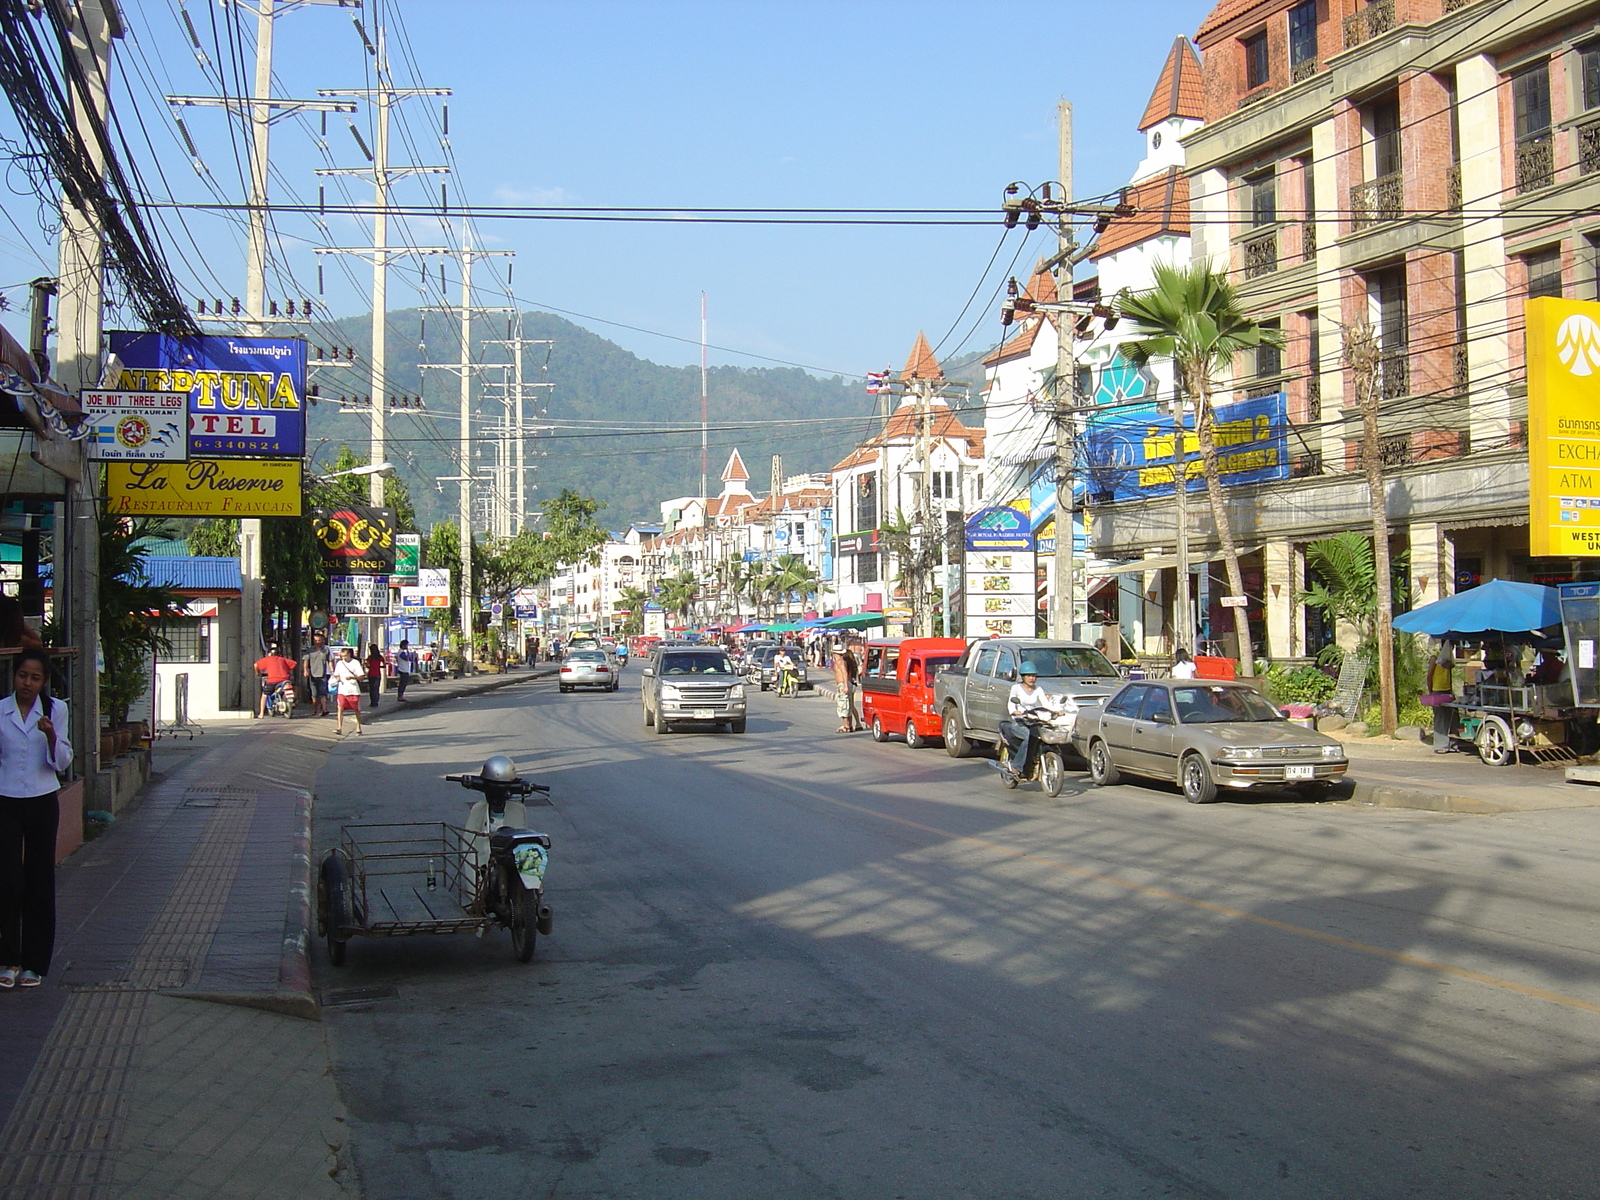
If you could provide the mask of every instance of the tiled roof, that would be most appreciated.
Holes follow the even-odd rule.
[[[1246,26],[1262,20],[1273,12],[1289,7],[1293,0],[1220,0],[1199,27],[1195,40],[1203,49],[1233,32],[1244,32]],[[1236,25],[1236,29],[1227,28]]]
[[[1030,352],[1044,318],[1056,322],[1055,313],[1024,319],[1023,326],[1019,333],[992,352],[982,360],[983,365],[988,366]],[[1058,297],[1058,290],[1053,276],[1043,269],[1040,265],[1023,291],[1024,296],[1041,303],[1055,303]]]
[[[915,399],[907,399],[890,417],[883,431],[863,441],[852,454],[833,468],[835,472],[876,461],[880,447],[889,442],[906,442],[920,435],[920,420]],[[932,437],[950,442],[965,440],[969,457],[981,457],[984,433],[982,429],[965,426],[944,402],[934,401],[932,407]]]
[[[1200,120],[1204,117],[1201,63],[1197,53],[1187,37],[1180,36],[1174,42],[1138,128],[1141,132],[1161,122],[1175,117]]]
[[[743,463],[738,449],[734,448],[720,477],[723,482],[736,481],[746,482],[750,477]]]
[[[943,371],[926,339],[925,334],[919,331],[916,341],[900,377],[902,381],[918,379],[925,380],[943,380],[945,376]]]
[[[1139,209],[1135,217],[1115,219],[1100,238],[1091,257],[1097,260],[1160,235],[1188,236],[1190,232],[1189,181],[1180,168],[1170,168],[1130,188],[1130,201]]]

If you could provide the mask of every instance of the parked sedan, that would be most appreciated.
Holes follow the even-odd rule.
[[[1214,801],[1219,788],[1290,787],[1315,797],[1346,773],[1349,764],[1342,745],[1331,737],[1292,723],[1248,684],[1205,680],[1164,679],[1128,682],[1100,710],[1080,712],[1074,739],[1088,762],[1092,780],[1101,787],[1117,783],[1122,772],[1177,783],[1191,804]]]
[[[616,691],[619,685],[620,672],[614,659],[603,650],[592,649],[574,651],[566,656],[559,674],[559,688],[562,693],[567,693],[577,687],[598,687],[608,691]]]

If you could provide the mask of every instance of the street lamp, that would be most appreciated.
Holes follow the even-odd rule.
[[[333,472],[324,475],[314,474],[311,477],[314,483],[321,484],[326,483],[334,479],[346,476],[357,476],[388,475],[393,473],[396,469],[392,463],[385,462],[380,464],[360,466]]]

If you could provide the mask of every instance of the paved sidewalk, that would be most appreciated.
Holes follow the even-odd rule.
[[[117,823],[59,867],[56,959],[44,987],[0,994],[0,1200],[108,1200],[113,1197],[252,1198],[296,1200],[354,1195],[356,1187],[308,967],[312,788],[333,738],[333,720],[209,721],[196,739],[157,742],[152,783]],[[425,684],[404,707],[386,694],[374,717],[532,680],[555,670],[544,668]]]

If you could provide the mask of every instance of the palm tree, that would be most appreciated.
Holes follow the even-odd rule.
[[[623,623],[624,636],[635,636],[643,631],[643,606],[650,601],[650,593],[643,588],[630,586],[620,589],[619,599],[616,603],[617,609],[627,609],[629,614]]]
[[[779,556],[775,563],[775,592],[785,600],[787,610],[789,600],[798,595],[802,602],[816,593],[820,580],[818,573],[799,555],[787,554]]]
[[[677,575],[662,581],[660,601],[664,609],[677,615],[687,622],[700,593],[700,583],[692,571],[684,570]]]
[[[1237,293],[1224,272],[1214,271],[1201,261],[1181,267],[1157,263],[1153,288],[1120,299],[1121,312],[1136,323],[1142,336],[1123,347],[1123,354],[1138,366],[1146,366],[1152,358],[1167,357],[1173,359],[1180,393],[1195,402],[1196,430],[1208,498],[1223,555],[1231,594],[1241,598],[1245,595],[1238,554],[1224,498],[1214,427],[1214,372],[1231,370],[1235,354],[1264,345],[1282,346],[1282,332],[1264,327],[1241,308]],[[1235,606],[1233,613],[1242,672],[1248,676],[1255,674],[1246,610]],[[1186,487],[1187,480],[1174,477],[1175,488]]]

